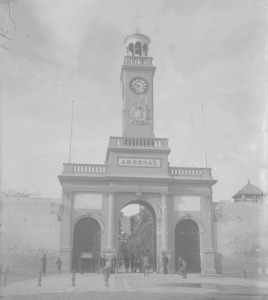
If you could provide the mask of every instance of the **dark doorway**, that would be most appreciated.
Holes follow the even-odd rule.
[[[72,267],[76,272],[80,271],[78,260],[82,253],[81,263],[82,267],[82,271],[87,273],[92,272],[97,272],[97,264],[100,251],[100,247],[101,229],[99,223],[94,219],[89,217],[85,217],[77,222],[74,227],[73,244],[73,252]]]
[[[199,229],[197,224],[193,220],[187,219],[179,222],[175,229],[175,260],[176,264],[175,266],[176,272],[178,269],[178,265],[177,263],[179,255],[187,262],[187,269],[189,273],[201,273],[200,254],[200,242]]]

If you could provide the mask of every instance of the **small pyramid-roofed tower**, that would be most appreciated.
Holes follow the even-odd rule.
[[[259,188],[250,183],[249,179],[248,182],[248,183],[231,198],[234,198],[234,202],[242,202],[247,203],[258,202],[262,202],[264,198],[264,192]]]
[[[148,56],[149,45],[151,41],[149,37],[143,34],[137,32],[126,37],[124,41],[126,46],[126,54],[122,68],[121,74],[122,92],[122,133],[123,137],[127,137],[154,138],[153,101],[153,77],[156,68],[152,64],[152,57]]]

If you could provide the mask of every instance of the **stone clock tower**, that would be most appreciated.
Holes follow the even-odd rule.
[[[72,163],[65,163],[63,170],[59,178],[62,187],[60,253],[64,267],[69,266],[70,270],[80,270],[77,263],[79,256],[84,259],[84,272],[93,272],[94,263],[99,255],[105,255],[108,259],[115,255],[120,256],[120,246],[122,242],[119,237],[120,211],[129,204],[138,204],[146,207],[151,211],[153,226],[152,240],[154,253],[152,253],[153,269],[158,272],[163,272],[162,257],[164,253],[169,258],[170,274],[177,271],[177,261],[179,256],[183,257],[187,262],[188,271],[195,273],[215,273],[215,266],[213,230],[212,187],[216,182],[211,175],[211,169],[207,168],[185,167],[174,167],[170,165],[168,156],[171,150],[167,138],[156,138],[154,132],[154,126],[153,79],[156,68],[152,65],[152,57],[148,56],[150,37],[137,32],[125,38],[126,52],[121,72],[122,94],[122,136],[110,136],[104,164]]]
[[[153,77],[156,68],[152,64],[152,57],[147,56],[150,42],[150,38],[138,32],[129,36],[125,39],[126,49],[127,51],[122,68],[121,75],[123,106],[122,112],[123,130],[123,137],[131,137],[154,138],[153,109]]]

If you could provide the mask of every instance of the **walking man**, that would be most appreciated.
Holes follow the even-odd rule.
[[[58,274],[62,274],[62,272],[61,267],[63,262],[62,261],[60,257],[59,256],[56,262]]]
[[[127,255],[124,257],[124,263],[126,272],[128,272],[129,266],[129,259]]]
[[[83,258],[82,252],[77,261],[79,269],[80,274],[84,273],[83,272],[83,264],[82,266],[83,261],[81,260],[83,260],[82,256]]]
[[[179,267],[178,274],[179,274],[183,277],[181,278],[187,278],[187,262],[183,259],[180,257],[179,258],[179,263],[180,269]]]
[[[149,277],[150,268],[149,257],[148,255],[145,255],[142,260],[143,264],[144,276],[148,276]]]
[[[167,268],[169,260],[165,253],[163,253],[162,262],[163,266],[164,274],[168,274],[168,268]]]
[[[42,268],[42,273],[45,274],[46,272],[46,264],[47,260],[46,255],[44,252],[42,259],[41,258]]]
[[[131,256],[131,272],[134,272],[135,264],[135,257],[133,253]]]

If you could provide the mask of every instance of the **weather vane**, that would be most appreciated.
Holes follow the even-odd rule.
[[[140,31],[139,26],[139,19],[143,18],[141,17],[143,16],[139,16],[139,14],[137,10],[137,15],[136,19],[137,21],[137,25],[136,32],[138,33]]]

